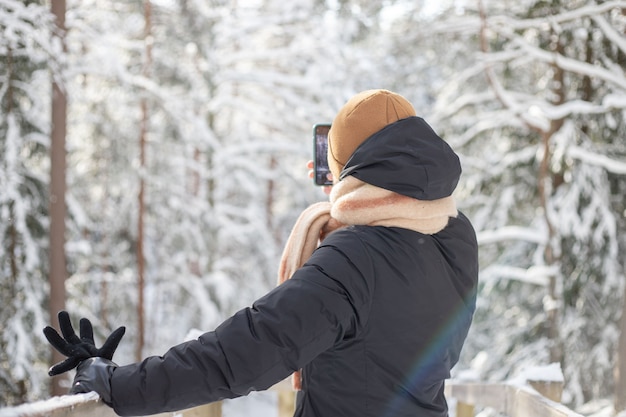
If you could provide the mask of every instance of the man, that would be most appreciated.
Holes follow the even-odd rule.
[[[164,356],[147,358],[143,362],[119,367],[110,361],[111,346],[120,340],[106,342],[110,355],[94,355],[93,339],[87,338],[87,347],[81,359],[71,392],[96,391],[119,415],[140,415],[181,409],[266,389],[298,370],[298,395],[295,415],[305,417],[359,416],[448,416],[443,390],[445,380],[458,359],[475,307],[478,267],[476,237],[469,220],[457,210],[452,195],[462,171],[456,153],[416,114],[411,104],[401,96],[386,90],[368,90],[354,96],[338,111],[329,134],[329,163],[334,180],[329,206],[313,209],[321,213],[330,210],[329,218],[303,215],[297,225],[305,234],[293,232],[283,255],[281,284],[253,304],[230,317],[215,330],[170,349]],[[324,238],[309,258],[301,242],[312,239]],[[71,326],[66,318],[64,334],[76,342]],[[54,346],[64,343],[53,336],[50,327],[46,332]]]

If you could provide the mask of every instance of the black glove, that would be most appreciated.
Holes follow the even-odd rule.
[[[91,322],[85,318],[80,319],[80,339],[75,333],[70,320],[69,315],[65,310],[58,313],[59,324],[63,337],[52,327],[48,326],[42,330],[47,339],[53,347],[68,358],[61,362],[56,364],[50,368],[48,372],[50,376],[61,374],[74,368],[87,359],[93,357],[101,357],[110,361],[125,332],[125,327],[120,327],[110,334],[100,349],[96,348],[93,336],[93,330]]]
[[[70,394],[86,393],[93,391],[97,392],[104,403],[110,406],[112,402],[111,397],[111,387],[110,383],[111,377],[117,365],[109,360],[99,357],[93,357],[83,361],[78,365],[76,374],[72,386],[70,390]]]

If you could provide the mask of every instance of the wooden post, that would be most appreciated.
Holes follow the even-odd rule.
[[[278,395],[278,417],[291,417],[294,415],[295,407],[295,399],[296,393],[292,390],[282,390],[277,393]]]
[[[474,405],[465,403],[459,401],[457,404],[456,409],[456,413],[457,417],[474,417]]]
[[[560,403],[562,395],[564,382],[562,381],[550,381],[528,380],[528,384],[539,393],[545,397],[553,401]]]
[[[178,415],[182,415],[184,417],[222,417],[222,402],[220,401],[192,408],[185,410]]]

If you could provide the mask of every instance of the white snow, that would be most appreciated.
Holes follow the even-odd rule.
[[[94,392],[89,393],[54,397],[47,400],[33,402],[13,407],[4,408],[0,409],[0,417],[19,417],[24,415],[41,414],[64,408],[72,408],[76,405],[99,400],[99,395]]]
[[[567,155],[571,158],[576,159],[588,164],[601,167],[607,171],[619,175],[626,175],[626,160],[620,160],[611,158],[606,155],[599,154],[577,146],[570,146],[567,150]]]
[[[545,236],[539,231],[531,228],[520,226],[505,226],[494,230],[485,230],[477,232],[477,238],[479,245],[485,245],[504,241],[517,240],[539,244],[546,244]]]
[[[548,365],[544,365],[530,366],[522,368],[518,376],[511,381],[533,381],[556,382],[564,382],[564,378],[560,364],[557,363],[553,363]]]
[[[626,53],[621,0],[559,8],[548,16],[520,19],[530,2],[483,1],[488,20],[481,22],[474,2],[382,2],[382,19],[377,21],[375,2],[324,2],[276,0],[207,6],[207,1],[154,1],[153,65],[149,74],[144,73],[143,11],[137,2],[69,1],[67,53],[49,31],[52,19],[47,6],[15,0],[0,0],[0,100],[11,90],[16,108],[0,116],[0,236],[18,235],[17,246],[0,245],[2,289],[11,287],[10,296],[2,295],[2,380],[24,379],[33,398],[45,397],[48,348],[40,329],[50,321],[45,305],[47,286],[47,201],[50,79],[63,80],[70,98],[68,139],[68,255],[71,276],[67,281],[68,307],[73,315],[93,318],[100,337],[117,325],[135,326],[136,278],[137,183],[140,177],[146,183],[146,353],[161,353],[169,346],[208,330],[273,287],[282,243],[298,212],[309,203],[324,197],[307,179],[303,163],[310,158],[310,127],[314,122],[331,120],[338,107],[357,90],[383,86],[403,92],[461,155],[464,171],[459,190],[459,206],[477,226],[482,285],[476,318],[463,354],[461,377],[505,380],[523,365],[522,375],[566,379],[568,400],[579,404],[590,397],[609,394],[624,284],[623,247],[623,212],[618,212],[626,167],[623,118],[626,107],[626,78],[615,52]],[[547,310],[559,313],[566,368],[531,366],[547,361],[549,342],[542,331]],[[550,139],[550,180],[562,176],[562,184],[548,182],[545,208],[537,197],[539,167],[545,155],[540,138],[561,118],[567,122]],[[139,97],[149,100],[150,113],[147,160],[141,166],[138,153]],[[224,403],[225,414],[249,414],[258,400],[272,410],[274,397],[258,394]],[[557,66],[567,73],[565,102],[556,101],[553,73]],[[120,362],[132,361],[134,336],[130,330],[116,355]],[[69,403],[90,397],[73,396],[25,405],[26,409]],[[548,50],[546,40],[561,34],[568,40],[563,51]],[[487,41],[494,49],[483,54],[475,40],[485,22]],[[581,98],[580,86],[587,79],[595,95]],[[11,259],[20,259],[16,276],[8,280]],[[21,63],[8,70],[8,50]],[[589,46],[591,62],[579,56]],[[545,249],[554,250],[549,263]],[[546,293],[553,282],[555,296]]]

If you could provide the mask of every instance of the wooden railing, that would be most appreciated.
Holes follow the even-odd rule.
[[[97,394],[93,392],[86,394],[67,395],[51,398],[47,400],[30,403],[8,408],[0,408],[0,417],[117,417],[116,413],[108,406],[102,402]],[[278,397],[277,417],[291,417],[295,408],[295,394],[289,381],[285,380],[271,388],[270,391],[275,392]],[[156,414],[150,417],[222,417],[222,402],[217,402],[180,411]]]
[[[456,412],[457,417],[473,417],[477,409],[491,408],[509,417],[583,417],[559,403],[562,390],[562,383],[551,381],[528,381],[524,383],[479,383],[448,380],[446,386],[446,396]],[[113,410],[101,402],[96,393],[56,397],[44,401],[26,404],[16,407],[0,409],[0,417],[117,417]],[[154,417],[222,417],[222,404],[218,402],[186,410],[159,414]],[[294,408],[294,393],[288,383],[283,382],[272,388],[278,395],[277,417],[292,417]]]
[[[563,386],[562,382],[548,381],[528,381],[524,384],[516,383],[509,384],[505,383],[467,383],[450,380],[446,385],[446,398],[456,400],[456,417],[471,417],[475,415],[476,408],[491,408],[509,417],[582,417],[582,415],[571,410],[560,403],[561,394]]]

